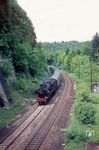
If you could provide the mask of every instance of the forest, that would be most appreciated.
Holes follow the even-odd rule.
[[[0,127],[1,127],[9,123],[14,117],[22,112],[32,103],[35,96],[35,91],[38,87],[42,79],[48,75],[47,70],[48,70],[47,65],[47,56],[45,51],[42,47],[40,43],[37,43],[36,38],[35,29],[31,21],[27,16],[26,12],[19,6],[16,0],[7,0],[9,1],[4,0],[0,0],[0,72],[4,77],[7,81],[11,95],[13,99],[13,106],[7,110],[6,108],[0,109]],[[0,95],[3,99],[3,95],[0,94]]]
[[[67,41],[57,42],[56,41],[51,43],[49,42],[44,42],[42,46],[43,46],[43,48],[50,52],[53,52],[53,49],[56,53],[57,52],[61,50],[62,51],[66,51],[68,49],[73,49],[75,51],[79,49],[82,49],[84,47],[88,48],[91,47],[91,42],[89,41],[81,42],[75,41],[71,41],[65,42]]]
[[[70,127],[66,130],[65,134],[66,150],[73,150],[71,149],[78,150],[84,150],[86,142],[98,143],[99,141],[99,130],[98,132],[99,126],[99,95],[93,93],[93,87],[95,84],[99,84],[99,35],[97,32],[93,37],[91,41],[82,43],[72,41],[74,42],[49,43],[43,43],[43,47],[46,47],[49,53],[49,62],[56,65],[58,67],[62,70],[64,70],[72,79],[73,80],[76,87],[75,103],[72,112],[71,122]],[[69,46],[65,45],[69,44]],[[92,134],[91,136],[88,134]],[[62,47],[59,46],[62,45]],[[55,45],[55,50],[54,48]]]
[[[55,65],[70,76],[74,82],[76,86],[76,90],[75,103],[72,112],[71,125],[66,131],[66,137],[65,135],[67,145],[66,150],[72,150],[70,149],[79,150],[83,150],[84,144],[85,146],[86,141],[99,142],[99,130],[98,132],[99,126],[99,94],[94,94],[92,88],[95,83],[99,83],[99,34],[96,32],[91,41],[81,42],[76,41],[72,41],[52,42],[38,43],[37,40],[34,26],[24,10],[19,6],[16,0],[0,0],[0,73],[2,73],[4,77],[7,81],[11,95],[13,98],[13,105],[9,108],[0,108],[0,128],[1,128],[7,125],[18,115],[25,111],[28,106],[32,105],[35,98],[35,91],[39,86],[40,82],[49,76],[48,69],[48,65]],[[89,137],[85,134],[87,130],[95,132],[95,136]]]
[[[76,88],[76,99],[73,110],[72,115],[71,124],[69,128],[66,132],[66,140],[67,146],[66,150],[73,149],[77,150],[75,149],[83,150],[86,142],[90,143],[90,142],[94,143],[98,143],[99,141],[99,134],[98,130],[99,126],[99,95],[93,93],[93,88],[92,88],[95,83],[99,83],[99,50],[97,47],[97,52],[93,54],[92,53],[94,52],[88,53],[91,55],[82,54],[80,53],[73,57],[71,63],[68,68],[66,65],[66,68],[70,70],[70,75],[75,82]],[[94,49],[94,43],[97,35],[97,33],[92,42],[92,49]],[[93,135],[88,135],[91,133]]]

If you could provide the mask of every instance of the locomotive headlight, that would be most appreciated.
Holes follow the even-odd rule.
[[[45,99],[49,98],[45,96]]]

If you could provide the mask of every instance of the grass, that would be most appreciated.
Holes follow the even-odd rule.
[[[85,144],[81,142],[80,143],[76,143],[72,142],[70,143],[68,143],[65,148],[65,150],[84,150]]]
[[[23,98],[22,97],[17,91],[13,91],[12,94],[14,98],[14,102],[13,106],[10,107],[12,108],[7,109],[9,108],[0,108],[0,128],[1,128],[8,125],[11,121],[15,119],[17,115],[18,115],[25,111],[26,106],[24,105],[22,105]]]
[[[11,94],[14,101],[13,105],[9,108],[0,108],[0,128],[4,128],[2,127],[6,126],[14,120],[16,119],[16,117],[26,111],[26,108],[30,105],[31,105],[35,97],[36,96],[32,94],[34,93],[28,93],[30,92],[25,93],[23,92],[19,92],[13,89],[11,89]]]
[[[66,130],[65,137],[66,148],[68,148],[65,150],[72,150],[72,149],[74,150],[75,147],[75,150],[77,145],[78,149],[76,150],[79,150],[81,147],[82,144],[82,150],[86,149],[85,148],[85,144],[86,142],[99,143],[99,104],[96,105],[95,106],[96,110],[97,108],[96,120],[96,124],[94,125],[86,125],[80,124],[76,117],[75,118],[74,112],[72,115],[70,127]],[[87,137],[86,135],[89,131],[93,132],[94,130],[94,133],[92,137]],[[68,137],[69,134],[69,139]],[[72,135],[74,136],[71,136]]]
[[[69,150],[85,150],[85,144],[88,139],[86,136],[86,131],[89,129],[85,126],[81,126],[81,124],[79,124],[78,120],[75,118],[74,113],[71,120],[71,124],[70,127],[66,130],[65,134],[65,138],[66,148],[64,149]]]
[[[92,99],[93,100],[89,102],[92,103],[95,108],[96,112],[95,117],[96,119],[96,123],[93,125],[85,125],[80,123],[76,117],[74,111],[75,107],[71,108],[73,109],[72,112],[71,123],[69,127],[69,128],[66,129],[65,136],[65,141],[66,145],[65,149],[68,150],[85,150],[85,145],[87,142],[98,143],[99,143],[99,95],[93,94],[89,95],[93,97]],[[93,136],[89,137],[87,136],[89,131],[90,131],[94,133]],[[79,101],[78,99],[77,99],[76,98],[74,106],[75,105],[80,102]],[[74,76],[73,78],[75,78]]]
[[[44,75],[43,75],[39,77],[35,77],[34,79],[32,78],[23,78],[17,79],[16,83],[13,84],[11,77],[9,81],[10,92],[13,99],[13,104],[9,109],[7,108],[0,108],[0,129],[1,129],[6,126],[14,120],[16,119],[16,117],[26,111],[26,108],[31,105],[34,99],[36,98],[35,91],[36,90],[39,88],[39,85],[42,80],[46,80],[49,76],[49,74],[47,73],[45,73],[45,78]]]
[[[99,143],[99,104],[94,106],[97,108],[96,120],[96,124],[94,125],[84,125],[80,124],[76,117],[75,117],[74,113],[73,113],[71,121],[71,123],[70,127],[66,130],[65,135],[66,150],[85,150],[85,144],[86,142]],[[88,137],[85,135],[89,132],[87,131],[92,131],[90,132],[94,131],[94,135],[92,137]],[[70,135],[72,132],[76,134],[75,135],[74,138],[69,138],[68,140],[68,133],[70,137]],[[80,137],[83,136],[83,138]]]

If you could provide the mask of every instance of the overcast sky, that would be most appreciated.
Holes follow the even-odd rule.
[[[75,40],[82,41],[91,40],[93,36],[96,32],[99,32],[99,0],[18,0],[18,2],[23,9],[27,12],[27,14],[31,19],[35,28],[35,31],[37,36],[37,40],[42,42],[47,41],[51,42],[54,41],[68,41]]]

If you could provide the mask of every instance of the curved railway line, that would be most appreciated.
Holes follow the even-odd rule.
[[[72,99],[73,99],[74,93],[72,83],[70,79],[64,74],[62,72],[63,79],[61,87],[58,90],[56,94],[50,102],[46,105],[39,106],[36,104],[24,115],[21,117],[15,122],[12,125],[8,130],[6,129],[0,138],[0,150],[35,150],[44,148],[44,146],[42,146],[44,142],[44,140],[46,144],[46,140],[52,129],[52,127],[59,125],[59,129],[63,127],[63,128],[66,126],[60,125],[60,121],[58,120],[62,119],[61,122],[63,124],[64,124],[64,120],[65,112],[67,115],[68,113],[66,122],[68,122],[68,119],[73,101],[74,100],[70,101]],[[70,106],[66,111],[66,105],[68,105],[68,101],[69,101]],[[51,141],[50,142],[49,138],[47,142],[50,143]],[[55,150],[53,145],[53,149],[50,150]],[[58,150],[58,146],[57,149]]]

